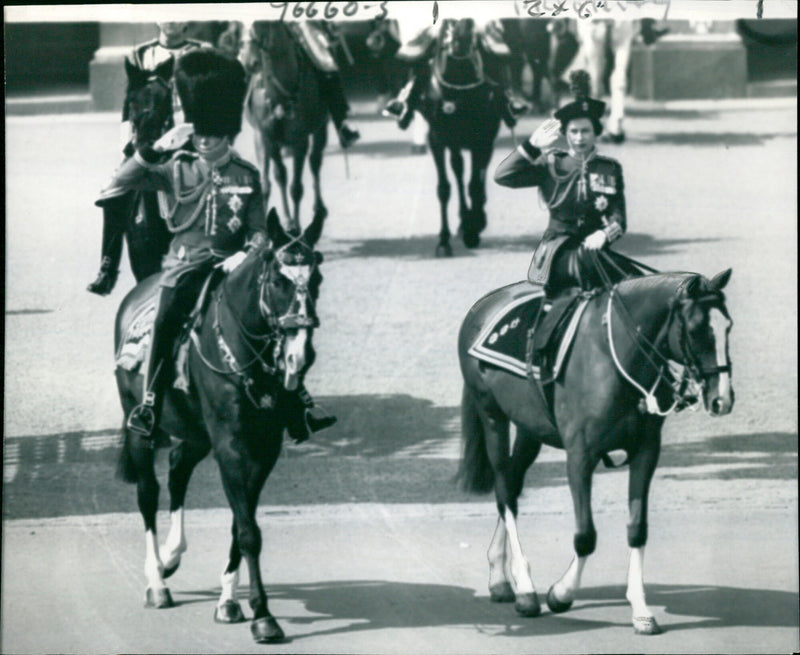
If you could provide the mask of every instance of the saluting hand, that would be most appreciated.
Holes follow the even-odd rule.
[[[534,132],[528,140],[531,145],[540,149],[544,149],[551,145],[561,137],[561,125],[560,121],[551,118],[543,122]]]
[[[153,145],[154,150],[163,152],[176,150],[183,146],[194,133],[194,126],[190,123],[183,123],[173,127],[158,139]]]

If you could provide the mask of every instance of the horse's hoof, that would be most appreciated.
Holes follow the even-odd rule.
[[[239,603],[233,600],[227,600],[222,605],[218,605],[215,609],[214,616],[214,621],[217,623],[230,624],[245,622],[245,617]]]
[[[469,231],[470,232],[465,231],[462,236],[465,247],[472,249],[477,248],[480,243],[480,237],[477,232]]]
[[[283,640],[285,636],[283,631],[278,624],[274,617],[270,616],[257,619],[254,619],[251,625],[251,633],[254,639],[258,643],[275,643]]]
[[[663,631],[654,617],[633,617],[633,626],[636,634],[645,635],[654,635],[661,634]]]
[[[440,243],[436,249],[436,257],[452,257],[453,253],[451,245],[448,243]]]
[[[161,609],[173,607],[174,603],[169,590],[170,589],[166,588],[154,589],[148,588],[146,591],[146,597],[144,607],[147,608]]]
[[[556,598],[554,589],[552,586],[548,591],[546,601],[549,608],[553,613],[563,613],[570,609],[573,601],[564,602]]]
[[[516,595],[515,610],[520,616],[529,617],[537,617],[541,612],[541,607],[536,592],[531,593],[525,593]]]
[[[512,587],[508,581],[493,584],[490,588],[490,599],[492,602],[501,603],[514,602],[516,598]]]

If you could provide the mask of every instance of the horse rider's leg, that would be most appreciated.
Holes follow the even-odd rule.
[[[315,69],[318,75],[319,87],[323,101],[329,112],[337,132],[342,148],[347,148],[360,138],[360,133],[346,122],[350,108],[346,98],[340,74],[335,71],[325,72]]]
[[[132,210],[131,205],[135,193],[131,191],[117,197],[105,200],[103,206],[103,226],[101,248],[101,265],[96,279],[87,286],[87,290],[98,295],[106,295],[110,293],[115,285],[119,271],[125,227],[128,216]]]
[[[626,597],[632,608],[632,621],[637,634],[659,634],[661,630],[646,602],[643,578],[643,568],[644,552],[647,539],[647,519],[649,486],[658,461],[660,449],[660,425],[654,427],[650,425],[646,430],[648,437],[639,449],[631,457],[629,473],[629,510],[628,543],[631,550],[628,573]],[[650,424],[664,420],[657,417],[645,417]]]
[[[597,458],[588,454],[580,446],[567,450],[567,465],[568,479],[573,501],[576,524],[576,532],[574,538],[574,546],[576,554],[567,570],[550,589],[547,596],[547,604],[553,612],[562,612],[568,610],[580,585],[582,573],[587,557],[593,553],[596,545],[596,531],[593,523],[591,509],[591,480],[593,472],[598,462]],[[576,439],[582,443],[583,435],[579,435]]]
[[[228,561],[220,577],[221,593],[215,611],[214,620],[219,623],[235,623],[244,622],[245,618],[237,598],[239,579],[239,571],[242,555],[238,544],[236,523],[235,518],[232,523],[232,538]]]
[[[312,144],[309,156],[309,164],[312,174],[315,198],[314,205],[314,216],[320,216],[324,219],[328,214],[321,195],[320,174],[325,146],[327,141],[327,126],[323,125],[322,129],[316,130],[312,136]]]
[[[287,188],[288,180],[288,175],[286,166],[281,153],[281,148],[279,144],[272,144],[269,156],[275,166],[275,178],[280,190],[284,216],[287,223],[284,227],[288,231],[294,232],[299,231],[299,225],[294,224],[291,211],[290,213],[289,197]]]
[[[440,223],[439,243],[436,250],[437,256],[443,255],[448,256],[452,256],[452,249],[449,242],[451,234],[449,229],[447,212],[451,191],[451,187],[447,177],[445,162],[445,147],[434,134],[433,129],[429,133],[429,145],[433,156],[437,174],[437,195],[440,205]]]
[[[257,643],[269,643],[282,640],[285,634],[269,611],[267,595],[263,585],[259,560],[262,544],[261,533],[256,521],[256,512],[260,491],[279,454],[281,444],[280,433],[265,434],[262,426],[259,443],[251,443],[244,446],[239,442],[251,432],[244,430],[234,436],[229,427],[233,422],[229,407],[210,407],[210,402],[204,402],[204,419],[214,437],[214,453],[218,463],[226,495],[233,512],[238,546],[248,566],[250,588],[249,593],[249,603],[253,613],[251,632]]]
[[[160,556],[164,566],[164,577],[168,578],[176,571],[180,563],[181,556],[187,547],[184,529],[184,508],[186,492],[191,475],[195,467],[209,452],[211,446],[206,442],[198,442],[183,440],[171,450],[169,458],[170,464],[168,487],[170,494],[170,529],[164,544],[160,550]]]
[[[292,219],[298,230],[298,235],[300,228],[300,206],[302,198],[304,194],[303,173],[305,163],[309,148],[309,140],[307,136],[294,148],[293,169],[290,191],[293,209]]]
[[[254,129],[255,136],[254,140],[255,142],[256,160],[260,163],[261,173],[262,194],[265,208],[269,206],[268,202],[271,192],[270,165],[270,157],[265,142],[266,137],[261,129]]]

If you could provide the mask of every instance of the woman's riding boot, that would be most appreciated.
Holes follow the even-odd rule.
[[[323,73],[319,74],[320,82],[320,90],[337,132],[342,147],[347,148],[360,138],[360,133],[346,123],[346,118],[350,108],[345,96],[340,76],[336,73]]]
[[[157,299],[154,321],[151,336],[151,342],[144,368],[142,402],[131,410],[126,423],[127,428],[143,437],[148,438],[152,437],[159,418],[162,398],[161,390],[162,386],[161,381],[164,377],[161,370],[164,359],[162,355],[168,338],[165,334],[167,327],[164,320],[172,304],[173,288],[160,286]]]
[[[101,266],[96,279],[87,286],[87,291],[103,296],[109,294],[115,285],[119,271],[126,217],[130,209],[130,204],[133,194],[127,193],[119,197],[108,200],[103,207],[103,230],[101,250]]]

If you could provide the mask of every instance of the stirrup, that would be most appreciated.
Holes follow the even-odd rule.
[[[128,416],[126,423],[127,429],[143,437],[151,437],[155,428],[156,420],[154,408],[155,401],[155,397],[152,392],[148,392],[145,396],[143,403],[139,404],[133,408]]]

